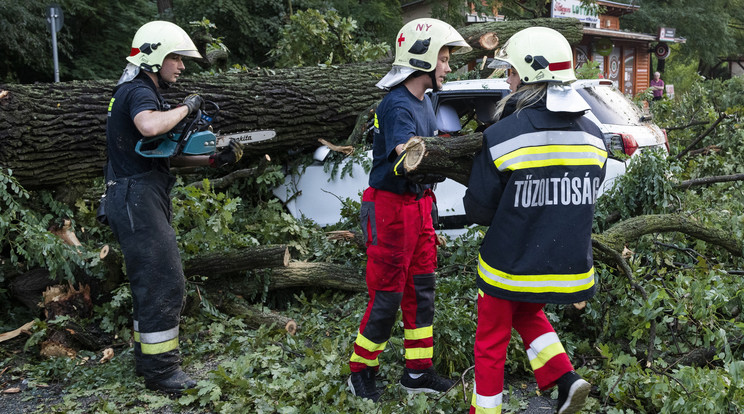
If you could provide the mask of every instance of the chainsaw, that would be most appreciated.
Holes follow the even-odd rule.
[[[175,132],[179,127],[174,128],[174,130],[162,135],[140,139],[135,146],[135,151],[143,157],[152,158],[166,158],[178,155],[206,155],[213,154],[218,149],[228,146],[232,139],[243,145],[272,139],[277,136],[274,130],[263,130],[214,135],[212,124],[219,111],[218,105],[211,101],[205,101],[205,106],[210,107],[209,112],[204,108],[199,108],[192,119],[184,122],[180,132]]]

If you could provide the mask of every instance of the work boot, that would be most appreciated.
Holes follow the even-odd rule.
[[[591,389],[591,385],[583,379],[574,371],[570,371],[559,378],[557,382],[559,394],[558,398],[557,411],[558,414],[570,414],[575,413],[582,409],[585,403],[587,397]]]
[[[452,388],[456,381],[440,377],[435,371],[433,367],[430,367],[424,370],[416,370],[405,368],[400,381],[401,386],[410,393],[418,393],[423,392],[430,393],[445,392]]]
[[[145,385],[147,389],[165,392],[165,393],[178,395],[187,389],[193,388],[196,386],[196,382],[187,374],[179,368],[166,378],[158,381],[148,380],[145,381]]]
[[[375,379],[376,373],[373,368],[368,367],[359,372],[352,372],[348,380],[348,384],[353,395],[364,398],[370,399],[374,402],[377,402],[381,396],[380,390],[376,388],[376,384]]]

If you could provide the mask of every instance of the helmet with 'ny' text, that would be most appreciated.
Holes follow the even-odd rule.
[[[142,69],[151,72],[158,72],[162,66],[164,59],[170,54],[176,54],[189,57],[198,58],[202,57],[195,45],[186,32],[178,26],[170,22],[164,21],[152,21],[142,26],[136,33],[132,41],[131,52],[126,60]]]
[[[444,46],[449,46],[452,53],[464,53],[472,49],[458,32],[450,25],[440,20],[429,18],[422,18],[411,21],[402,27],[395,41],[395,58],[393,65],[407,67],[425,72],[429,72],[435,69],[440,49]]]

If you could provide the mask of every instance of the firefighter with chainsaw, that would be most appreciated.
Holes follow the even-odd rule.
[[[583,114],[590,108],[570,85],[575,79],[571,46],[559,32],[549,28],[533,27],[515,33],[496,54],[495,59],[511,64],[508,80],[512,93],[503,99],[496,110],[502,113],[500,120],[485,131],[482,151],[476,155],[463,202],[467,216],[473,222],[489,227],[480,248],[477,284],[478,319],[475,343],[475,384],[470,413],[491,414],[501,413],[504,379],[504,366],[513,327],[520,334],[540,391],[558,386],[557,413],[575,413],[583,407],[592,386],[577,374],[543,309],[546,303],[570,304],[588,300],[596,293],[591,238],[594,207],[598,191],[605,174],[607,153],[599,128]]]
[[[437,263],[436,236],[433,226],[432,211],[434,200],[431,183],[445,180],[440,176],[425,176],[407,177],[403,164],[406,153],[404,145],[412,136],[433,136],[437,133],[436,120],[430,99],[425,93],[427,89],[439,90],[449,69],[450,52],[471,50],[458,32],[447,23],[434,19],[417,19],[403,26],[395,41],[395,60],[389,73],[378,82],[377,86],[389,91],[377,108],[374,123],[373,162],[368,188],[364,190],[360,218],[366,239],[367,253],[366,279],[369,297],[367,308],[362,318],[350,361],[351,374],[348,381],[352,394],[376,401],[382,396],[375,379],[379,367],[378,356],[388,343],[398,310],[401,309],[404,329],[405,367],[399,383],[410,392],[445,392],[455,383],[438,375],[432,367],[435,272]]]
[[[127,66],[114,91],[108,107],[107,130],[107,150],[108,160],[106,171],[107,190],[102,202],[105,210],[105,217],[121,247],[132,292],[133,308],[135,368],[138,375],[143,375],[147,389],[178,393],[197,384],[180,368],[179,339],[179,322],[185,294],[185,281],[174,230],[170,223],[172,211],[170,191],[176,179],[169,172],[169,166],[222,166],[237,162],[243,153],[239,143],[232,143],[225,149],[212,155],[176,156],[169,158],[145,158],[135,152],[135,146],[141,139],[168,133],[203,105],[200,95],[188,95],[179,106],[171,107],[159,92],[175,83],[185,68],[182,58],[202,58],[194,44],[185,31],[175,24],[164,21],[152,21],[142,26],[134,36]]]

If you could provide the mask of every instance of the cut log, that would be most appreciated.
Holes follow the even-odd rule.
[[[337,143],[347,139],[355,126],[359,113],[365,111],[385,94],[374,85],[390,68],[390,62],[380,62],[278,70],[254,69],[238,74],[221,74],[217,76],[188,76],[163,93],[166,100],[174,105],[190,93],[197,93],[217,103],[221,110],[214,124],[215,131],[226,133],[260,129],[274,129],[278,134],[276,140],[246,145],[243,160],[236,168],[241,168],[267,153],[273,157],[286,156],[289,150],[299,150],[316,147],[318,137]],[[28,85],[0,84],[0,165],[13,170],[14,175],[26,189],[65,187],[69,191],[72,184],[102,176],[105,157],[105,135],[106,109],[115,83],[114,79],[107,81],[78,81]],[[464,37],[484,42],[492,32],[502,44],[516,31],[535,25],[549,26],[559,31],[572,43],[578,42],[582,35],[581,23],[575,19],[538,19],[529,21],[492,22],[468,26],[460,30]],[[466,54],[455,54],[450,65],[454,69],[486,54],[479,44],[475,44],[474,50]]]
[[[459,183],[467,186],[475,154],[482,148],[483,133],[473,133],[468,135],[448,137],[412,137],[405,145],[408,156],[404,160],[404,167],[408,174],[436,174],[443,175]]]
[[[227,276],[245,272],[246,270],[288,266],[290,259],[289,248],[285,245],[269,245],[263,246],[250,247],[228,252],[219,252],[206,254],[189,260],[184,264],[184,272],[186,276],[200,275],[207,276]]]

